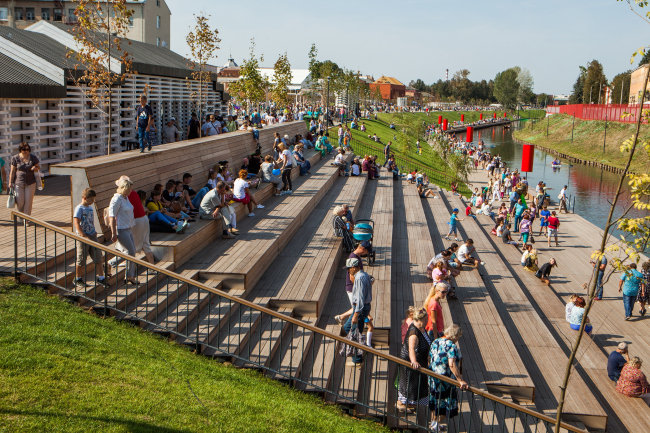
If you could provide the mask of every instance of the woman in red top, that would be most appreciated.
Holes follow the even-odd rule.
[[[616,391],[629,397],[639,397],[650,392],[650,386],[644,374],[640,369],[643,361],[638,357],[632,357],[627,364],[624,365],[616,387]]]
[[[449,290],[449,286],[444,282],[436,282],[432,287],[427,298],[424,303],[424,308],[426,309],[428,317],[427,324],[425,328],[431,340],[432,341],[444,334],[444,322],[441,304],[440,301],[445,298]]]
[[[558,237],[557,232],[560,225],[560,222],[556,215],[556,211],[552,211],[550,216],[547,218],[548,228],[548,246],[551,247],[551,238],[554,237],[556,246],[559,246],[558,241]]]

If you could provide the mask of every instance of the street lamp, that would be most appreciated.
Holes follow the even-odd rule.
[[[329,128],[329,92],[330,80],[330,76],[328,76],[327,79],[327,94],[325,111],[326,121],[326,132]]]
[[[350,82],[346,83],[346,98],[347,112],[345,116],[346,123],[345,121],[346,129],[347,127],[348,120],[350,108],[349,97],[349,83]]]

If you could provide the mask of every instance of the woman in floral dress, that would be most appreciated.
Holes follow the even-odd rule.
[[[640,358],[635,356],[630,359],[628,363],[624,365],[619,379],[616,386],[616,391],[629,397],[640,397],[646,394],[650,393],[650,386],[644,374],[641,370],[642,362]]]
[[[435,373],[454,379],[458,380],[461,389],[468,389],[468,384],[463,380],[459,365],[459,361],[461,357],[460,350],[456,344],[462,334],[460,326],[453,324],[445,329],[443,337],[437,339],[431,344],[430,353],[430,369]],[[429,382],[430,391],[429,398],[429,404],[433,419],[430,427],[433,432],[443,431],[444,428],[440,424],[445,417],[450,419],[458,415],[458,399],[456,386],[436,378],[430,377]]]

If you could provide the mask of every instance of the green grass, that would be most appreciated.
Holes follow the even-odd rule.
[[[123,323],[97,317],[33,288],[4,279],[0,281],[0,348],[0,431],[41,432],[157,432],[170,433],[193,432],[374,432],[389,431],[379,425],[345,416],[336,406],[326,406],[319,398],[299,392],[252,371],[236,369],[193,354],[188,350]]]
[[[630,154],[620,152],[620,145],[635,134],[636,124],[608,121],[607,130],[605,137],[605,121],[599,121],[575,119],[575,126],[573,116],[562,114],[554,114],[547,119],[529,124],[521,130],[513,132],[516,138],[554,150],[578,158],[590,161],[594,161],[623,169]],[[642,147],[638,147],[632,162],[631,171],[638,173],[647,172],[649,160],[648,153],[644,151]],[[640,130],[639,143],[646,140],[650,140],[650,126],[642,125]]]

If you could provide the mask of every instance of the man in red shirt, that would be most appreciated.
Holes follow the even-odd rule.
[[[559,246],[558,241],[558,237],[557,232],[560,225],[560,222],[556,215],[556,211],[552,211],[551,216],[547,218],[548,226],[548,246],[551,247],[551,239],[552,235],[555,239],[556,246]]]

